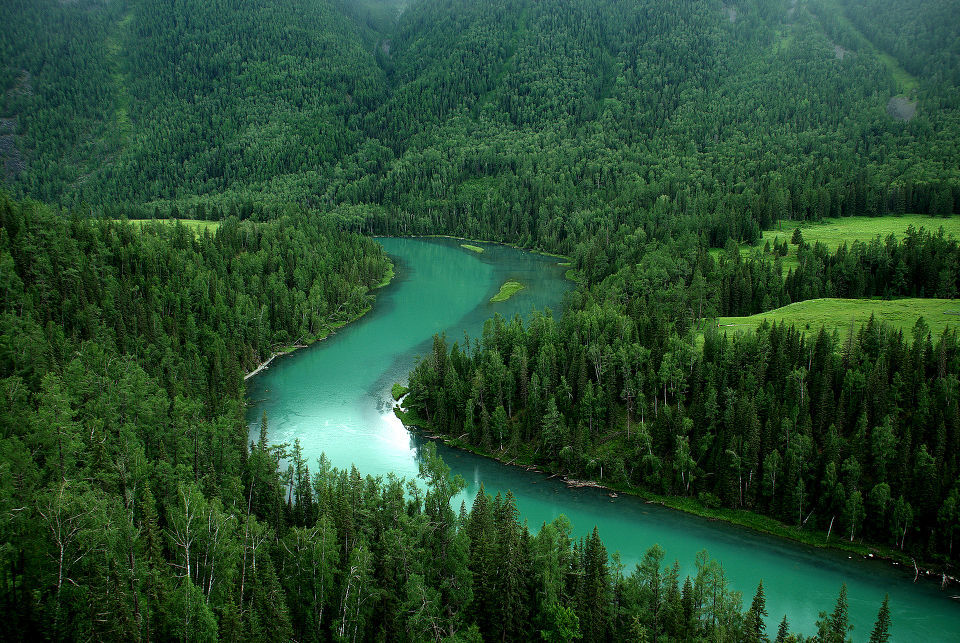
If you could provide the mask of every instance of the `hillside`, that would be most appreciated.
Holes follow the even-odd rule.
[[[240,4],[226,0],[180,2],[174,6],[155,0],[82,0],[70,3],[45,1],[4,3],[0,13],[6,25],[0,50],[5,52],[3,115],[16,120],[16,146],[26,166],[13,185],[21,192],[50,201],[84,199],[91,203],[134,202],[175,199],[267,184],[289,173],[324,173],[342,156],[359,148],[365,140],[361,118],[385,98],[385,76],[375,61],[369,25],[358,23],[359,5],[349,13],[339,3],[326,0]],[[30,91],[16,91],[20,77],[30,78]]]
[[[795,326],[804,333],[815,336],[824,327],[828,333],[838,332],[841,339],[846,339],[851,332],[855,334],[873,318],[876,324],[883,324],[908,336],[921,317],[933,336],[940,336],[946,328],[957,328],[960,324],[960,303],[950,299],[924,299],[910,298],[889,300],[828,298],[805,300],[763,313],[745,317],[724,317],[716,319],[716,326],[720,332],[733,332],[754,330],[763,323],[781,323]]]
[[[338,211],[380,231],[439,231],[517,241],[569,252],[580,238],[636,222],[641,209],[672,231],[692,226],[720,248],[727,238],[751,240],[777,220],[891,212],[952,212],[960,202],[960,186],[953,142],[960,131],[956,102],[938,64],[899,58],[903,43],[870,29],[858,10],[829,1],[702,3],[607,0],[490,0],[482,2],[420,0],[400,9],[396,3],[341,4],[327,0],[268,1],[241,9],[228,2],[184,2],[175,11],[156,0],[61,3],[6,3],[1,17],[13,26],[0,39],[7,66],[2,72],[5,164],[12,191],[50,201],[193,207],[196,203],[295,202]],[[890,99],[901,94],[895,70],[907,70],[916,113],[907,124],[887,112]],[[912,19],[914,33],[930,34],[930,48],[954,58],[958,47],[929,19]]]
[[[452,345],[441,332],[415,364],[405,383],[402,416],[456,446],[588,486],[602,485],[811,543],[891,557],[957,578],[960,529],[960,333],[951,321],[960,309],[960,118],[960,0],[200,0],[7,0],[0,4],[0,517],[0,601],[8,606],[2,638],[298,640],[765,640],[763,585],[747,611],[718,564],[699,554],[687,584],[654,546],[627,577],[596,531],[577,541],[563,516],[531,534],[514,496],[477,494],[471,510],[450,508],[463,483],[398,425],[389,446],[416,452],[423,488],[306,458],[299,435],[263,412],[253,443],[245,375],[288,348],[318,340],[362,315],[395,272],[377,235],[449,235],[457,257],[477,266],[496,260],[495,241],[561,256],[575,287],[563,297],[562,313],[487,319],[480,336]],[[815,624],[819,641],[847,640],[847,588]],[[893,636],[912,641],[910,624],[940,625],[922,604]],[[536,290],[525,274],[511,275],[495,299],[525,286],[515,304]],[[379,419],[388,408],[364,385],[362,410]],[[390,334],[402,326],[388,298],[377,312]],[[890,613],[885,599],[872,640],[889,640]],[[295,413],[349,436],[342,424],[292,406]],[[735,332],[764,319],[787,319],[759,332]],[[397,287],[413,273],[397,260]],[[370,369],[353,351],[350,367]]]

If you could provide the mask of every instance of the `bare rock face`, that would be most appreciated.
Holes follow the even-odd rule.
[[[726,16],[730,23],[735,23],[737,19],[738,15],[736,8],[732,7],[724,6],[722,10]]]
[[[890,99],[887,106],[887,112],[889,116],[897,120],[904,121],[909,121],[915,116],[918,105],[918,101],[912,101],[908,98],[901,96],[895,96]]]
[[[0,173],[6,180],[10,181],[15,180],[20,173],[24,170],[26,166],[19,149],[18,149],[15,138],[12,134],[0,135]]]
[[[9,135],[17,134],[19,117],[15,116],[10,118],[0,118],[0,135],[11,134]]]

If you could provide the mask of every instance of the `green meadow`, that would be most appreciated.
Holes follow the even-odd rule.
[[[214,235],[220,224],[220,221],[212,221],[188,219],[132,219],[128,222],[137,227],[141,227],[151,223],[172,223],[176,220],[185,227],[191,230],[199,237],[205,230]]]
[[[755,246],[743,245],[739,249],[742,256],[748,256],[756,252],[764,252],[767,243],[772,250],[776,242],[787,242],[789,247],[787,255],[781,258],[784,271],[797,267],[797,246],[790,243],[795,229],[799,226],[805,242],[811,246],[820,242],[833,252],[843,243],[850,245],[855,241],[869,242],[878,236],[883,240],[892,234],[898,239],[903,237],[909,227],[924,228],[930,231],[935,231],[942,227],[946,235],[960,238],[960,217],[938,217],[927,215],[910,214],[912,215],[873,217],[852,217],[836,219],[826,219],[820,222],[803,222],[783,221],[777,229],[765,231],[759,243]],[[713,249],[712,254],[718,258],[724,251],[720,249]]]
[[[829,332],[837,331],[844,334],[852,327],[856,329],[867,322],[872,314],[879,320],[888,325],[901,330],[908,336],[921,315],[934,335],[941,333],[946,326],[955,327],[960,323],[960,300],[907,298],[890,300],[824,298],[798,302],[767,312],[746,317],[722,317],[715,320],[717,327],[722,331],[730,332],[755,330],[763,321],[793,323],[801,332],[816,333],[823,326]]]

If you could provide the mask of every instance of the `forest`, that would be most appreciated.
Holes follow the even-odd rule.
[[[388,269],[383,251],[370,239],[340,232],[332,222],[295,212],[266,222],[225,220],[215,235],[196,236],[180,225],[156,224],[138,229],[130,223],[95,220],[2,196],[0,203],[0,393],[5,401],[0,410],[0,519],[4,638],[240,640],[500,640],[603,641],[615,638],[766,640],[763,584],[747,609],[718,564],[703,551],[693,578],[680,579],[677,565],[665,564],[663,550],[654,545],[634,571],[612,562],[596,530],[587,539],[572,539],[570,523],[563,516],[531,533],[511,497],[479,495],[456,513],[449,502],[464,485],[428,446],[422,451],[419,482],[332,469],[323,458],[312,471],[298,444],[269,444],[264,415],[258,440],[247,445],[241,376],[272,349],[368,304],[364,286],[376,285]],[[848,632],[846,588],[840,588],[836,606],[820,615],[818,641],[842,641]],[[885,641],[891,617],[885,602],[877,613],[876,641]],[[785,616],[776,640],[794,640]]]
[[[526,526],[511,496],[479,495],[458,511],[449,504],[462,485],[429,448],[423,449],[420,480],[381,479],[305,460],[298,444],[269,444],[266,416],[258,440],[248,440],[244,377],[275,353],[319,340],[367,311],[393,267],[373,235],[448,234],[565,255],[578,285],[561,312],[489,321],[481,336],[457,344],[440,335],[410,374],[405,420],[481,453],[641,493],[681,498],[701,507],[739,509],[839,540],[864,543],[955,575],[960,524],[960,350],[956,328],[933,334],[922,318],[907,334],[870,320],[841,334],[775,323],[752,333],[725,332],[712,321],[818,298],[957,297],[960,284],[960,243],[937,224],[960,213],[960,2],[956,0],[709,0],[263,0],[247,3],[230,0],[10,0],[0,4],[0,527],[3,638],[270,640],[849,640],[846,588],[821,613],[816,632],[769,631],[762,583],[748,605],[705,551],[688,579],[653,546],[635,569],[624,569],[596,532],[578,540],[565,520]],[[784,268],[787,243],[757,253],[741,251],[784,222],[905,214],[924,215],[924,227],[829,248],[792,237],[797,261]],[[888,641],[891,615],[884,601],[873,630],[851,636]],[[177,219],[217,221],[215,230],[195,231]]]

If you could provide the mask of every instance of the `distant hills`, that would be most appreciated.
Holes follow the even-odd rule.
[[[960,137],[956,16],[960,10],[957,0],[904,3],[822,0],[683,2],[676,0],[439,0],[340,2],[332,0],[188,0],[171,5],[157,0],[4,2],[0,40],[0,153],[5,180],[13,193],[66,204],[191,207],[197,203],[294,202],[415,229],[489,228],[522,241],[557,236],[557,226],[573,234],[597,217],[615,221],[623,210],[654,209],[661,194],[671,215],[699,217],[714,238],[749,238],[784,213],[798,218],[897,211],[948,212],[960,198],[955,142]],[[914,109],[888,111],[895,96]]]

